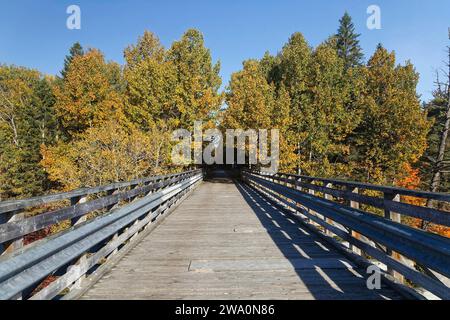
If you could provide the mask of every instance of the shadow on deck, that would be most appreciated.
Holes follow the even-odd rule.
[[[337,251],[321,241],[320,238],[291,218],[284,212],[276,207],[252,188],[242,183],[236,182],[238,190],[251,208],[286,259],[291,263],[300,281],[304,283],[310,293],[318,300],[325,299],[401,299],[402,297],[392,290],[384,285],[378,290],[369,290],[366,285],[367,276],[364,270],[359,269]]]

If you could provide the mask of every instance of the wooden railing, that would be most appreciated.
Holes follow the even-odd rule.
[[[450,275],[450,238],[414,227],[406,223],[404,217],[418,218],[436,225],[450,227],[450,212],[413,204],[402,202],[403,197],[412,197],[425,203],[427,199],[439,202],[450,203],[450,194],[425,192],[400,188],[353,182],[281,173],[270,175],[258,172],[242,171],[242,179],[273,202],[284,207],[292,216],[320,232],[321,236],[340,247],[356,259],[369,265],[378,261],[386,268],[382,272],[383,277],[392,283],[396,283],[405,289],[412,290],[418,286],[430,292],[439,298],[450,299],[449,279]]]
[[[82,292],[84,282],[92,281],[106,270],[106,266],[122,255],[141,237],[155,225],[161,215],[169,211],[189,193],[204,177],[200,169],[181,173],[154,177],[55,194],[23,200],[0,202],[0,242],[3,254],[0,258],[0,299],[49,299],[62,296],[73,297]],[[53,226],[59,226],[56,231],[36,241],[30,243],[29,237]],[[57,206],[56,210],[44,211],[50,206]],[[43,211],[33,215],[33,209]]]

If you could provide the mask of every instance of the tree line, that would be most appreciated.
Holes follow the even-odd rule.
[[[38,195],[51,189],[63,190],[91,186],[161,173],[177,169],[171,167],[169,156],[171,131],[177,127],[190,128],[195,120],[201,120],[211,125],[222,103],[222,95],[219,91],[221,80],[219,76],[220,64],[213,64],[210,52],[205,46],[202,34],[196,30],[189,30],[168,49],[164,48],[157,37],[150,32],[145,32],[137,42],[124,50],[125,66],[106,61],[103,54],[98,49],[85,49],[78,43],[74,44],[65,60],[64,67],[59,77],[46,76],[35,70],[9,65],[0,65],[0,199]]]
[[[438,87],[432,101],[422,105],[416,90],[419,76],[410,62],[398,64],[394,53],[380,45],[366,61],[350,16],[345,14],[336,33],[313,49],[301,33],[294,33],[276,55],[266,53],[261,59],[244,60],[242,70],[233,73],[225,91],[221,93],[220,63],[214,63],[201,33],[193,29],[188,30],[168,48],[163,47],[156,35],[147,31],[136,42],[124,50],[125,65],[107,61],[98,49],[85,49],[78,43],[74,44],[65,60],[60,76],[49,76],[29,68],[0,64],[0,199],[35,196],[51,190],[65,190],[96,185],[176,170],[170,163],[170,133],[177,128],[191,129],[195,120],[202,120],[208,127],[235,128],[280,128],[280,170],[319,176],[344,178],[383,184],[425,188],[431,177],[432,159],[436,159],[448,103],[448,85]],[[448,191],[449,183],[444,176],[437,191]]]
[[[284,172],[300,171],[306,175],[348,178],[382,184],[395,184],[413,173],[414,167],[427,147],[427,135],[431,125],[416,93],[418,75],[411,63],[397,64],[394,53],[379,45],[371,57],[364,64],[363,55],[354,26],[349,15],[345,14],[336,33],[315,48],[311,47],[301,33],[294,33],[276,56],[265,53],[264,58],[245,61],[242,70],[233,74],[226,97],[228,108],[224,117],[224,126],[263,127],[280,127],[282,134],[280,167]]]

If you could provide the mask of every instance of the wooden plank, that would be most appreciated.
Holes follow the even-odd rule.
[[[386,287],[373,291],[368,290],[365,283],[366,276],[363,270],[353,269],[341,261],[348,262],[339,252],[328,246],[315,235],[307,232],[282,212],[244,187],[228,183],[214,183],[204,182],[161,225],[139,243],[84,295],[81,299],[212,299],[216,298],[259,299],[398,299],[399,295]]]
[[[245,271],[250,270],[254,271],[269,270],[275,271],[282,270],[290,270],[292,269],[297,270],[323,268],[338,269],[350,269],[354,267],[352,263],[344,259],[328,258],[307,259],[292,258],[290,259],[240,259],[226,260],[222,259],[210,260],[192,260],[188,271],[200,272],[205,271]]]

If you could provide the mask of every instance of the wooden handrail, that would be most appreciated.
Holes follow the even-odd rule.
[[[391,186],[384,186],[367,183],[358,182],[352,181],[348,181],[337,179],[324,178],[302,175],[292,174],[279,172],[273,176],[287,176],[299,179],[303,179],[311,181],[319,181],[325,184],[330,183],[334,185],[345,186],[354,188],[358,188],[364,190],[371,190],[375,191],[392,193],[407,196],[450,202],[450,194],[441,192],[432,192],[416,190],[409,189]]]
[[[37,206],[54,202],[97,193],[105,192],[122,188],[130,187],[151,182],[178,176],[190,172],[194,172],[195,170],[190,171],[165,175],[154,176],[123,182],[118,182],[105,185],[88,188],[80,188],[72,191],[56,193],[40,196],[24,199],[0,201],[0,214],[11,212],[31,207]]]
[[[360,193],[362,188],[358,188],[359,193],[351,192],[352,188],[346,188],[345,190],[341,190],[330,187],[331,182],[329,182],[324,186],[317,185],[310,183],[303,182],[293,178],[296,175],[273,175],[275,176],[270,176],[272,180],[282,182],[331,195],[335,197],[357,202],[365,204],[382,209],[393,211],[409,216],[429,221],[444,226],[450,226],[450,214],[449,212],[432,208],[394,201],[390,200],[385,197],[368,196]],[[399,190],[410,190],[408,189],[387,188],[383,193],[385,194],[398,195]],[[354,187],[357,185],[353,184],[340,184],[348,187]],[[430,194],[427,198],[431,198]],[[437,199],[437,197],[433,197],[433,199]]]
[[[176,174],[141,179],[138,184],[130,183],[125,184],[134,188],[113,193],[90,201],[81,201],[85,194],[79,190],[57,196],[61,198],[71,199],[70,206],[38,215],[0,224],[0,243],[14,241],[29,233],[62,221],[72,221],[72,227],[25,246],[6,251],[0,258],[0,299],[50,299],[60,294],[64,289],[77,290],[90,270],[101,266],[117,254],[135,243],[135,238],[149,228],[163,214],[173,209],[203,178],[202,170],[193,170]],[[100,209],[106,209],[106,213],[89,220],[85,219],[87,214]],[[55,277],[44,289],[39,285],[49,276]],[[103,187],[89,189],[89,194],[106,191]],[[43,203],[32,199],[25,205]],[[108,190],[116,190],[117,184],[113,187]]]
[[[363,259],[369,256],[386,265],[389,279],[399,282],[406,278],[441,298],[450,299],[450,288],[440,280],[450,278],[450,239],[439,235],[403,224],[397,211],[405,215],[426,218],[434,223],[447,226],[449,213],[429,208],[411,205],[395,201],[395,192],[403,189],[378,187],[378,191],[383,190],[383,198],[369,197],[355,193],[355,189],[340,190],[331,188],[331,179],[320,179],[327,182],[327,186],[318,186],[309,182],[305,183],[305,176],[285,174],[268,175],[252,171],[242,171],[242,179],[275,204],[284,206],[295,217],[301,222],[309,224],[331,241],[336,243],[335,235],[349,244],[348,249],[353,254]],[[368,204],[384,209],[385,216],[381,216],[359,209],[359,202]],[[429,193],[419,193],[420,195],[442,200],[441,194],[435,197]],[[355,187],[360,184],[353,183],[349,184],[339,181],[340,185]],[[346,201],[336,202],[326,195],[330,195]],[[312,194],[311,190],[322,192],[325,197]],[[414,265],[425,271],[421,272],[416,269]],[[344,246],[341,241],[339,245]]]

